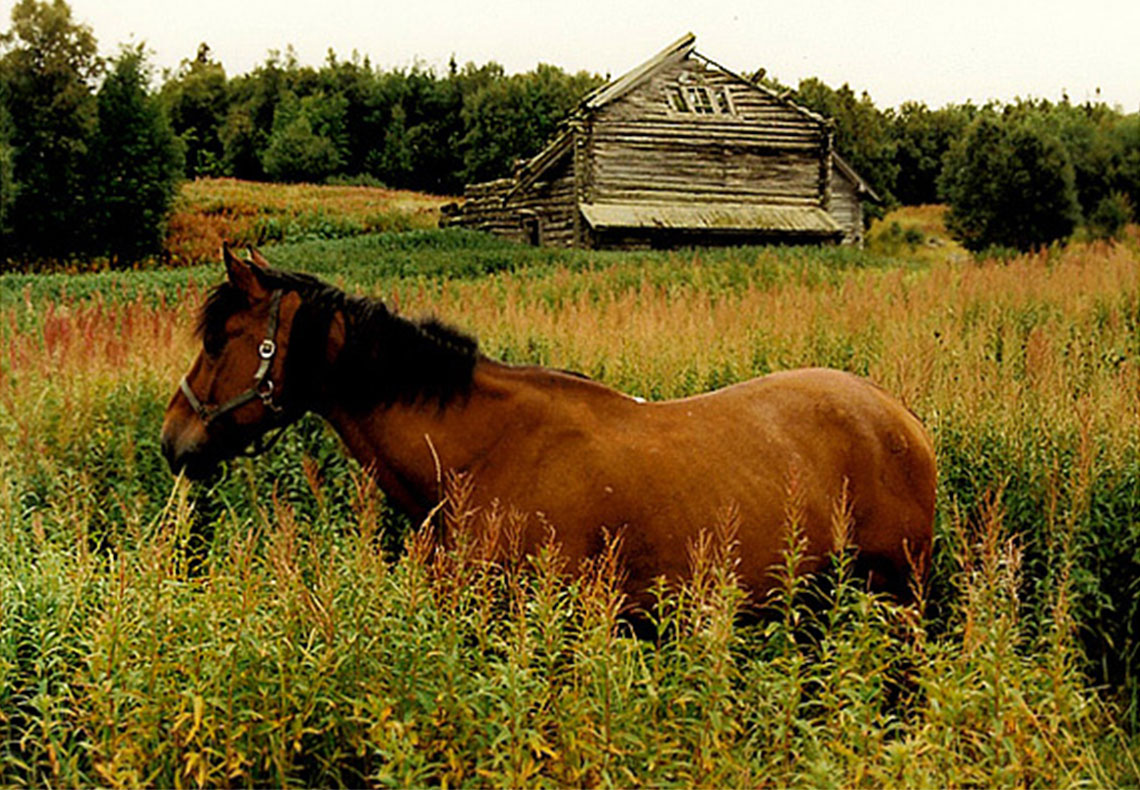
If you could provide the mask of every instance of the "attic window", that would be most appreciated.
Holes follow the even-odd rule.
[[[709,89],[699,86],[686,86],[685,92],[688,103],[692,111],[701,114],[712,114],[716,111]]]
[[[683,84],[669,87],[667,91],[667,104],[672,111],[680,113],[691,113],[699,115],[730,115],[735,114],[727,90],[724,86],[709,86],[690,84]]]
[[[668,103],[671,109],[677,112],[688,112],[688,106],[684,96],[680,87],[673,87],[667,90]]]

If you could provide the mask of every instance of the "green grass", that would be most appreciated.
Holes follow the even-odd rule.
[[[308,241],[267,247],[265,251],[275,266],[318,274],[348,288],[371,291],[391,282],[414,281],[428,284],[505,273],[542,278],[556,271],[579,271],[619,267],[635,277],[650,271],[656,280],[684,285],[695,261],[709,264],[724,285],[786,280],[791,277],[835,277],[846,269],[904,265],[901,261],[847,248],[779,248],[753,250],[743,256],[735,249],[693,250],[626,255],[622,253],[533,249],[504,242],[486,234],[456,230],[430,230],[401,233],[380,233],[346,239]],[[189,284],[202,289],[220,280],[222,270],[219,262],[205,265],[143,271],[107,271],[76,276],[69,274],[0,274],[0,308],[65,299],[85,299],[98,294],[108,301],[130,300],[138,296],[177,298]]]
[[[353,290],[381,295],[412,313],[430,310],[477,333],[489,354],[577,369],[648,397],[676,397],[796,364],[828,364],[867,374],[906,399],[934,435],[940,468],[936,553],[924,619],[868,596],[843,575],[821,590],[787,572],[772,615],[758,624],[736,624],[731,516],[711,513],[708,540],[689,548],[695,576],[686,589],[661,592],[659,643],[620,636],[612,574],[604,560],[582,578],[564,576],[554,546],[533,563],[484,563],[487,536],[510,532],[509,520],[464,515],[465,480],[454,486],[447,516],[460,539],[446,551],[433,551],[425,533],[397,518],[321,421],[306,417],[268,457],[234,462],[208,487],[175,484],[156,447],[165,403],[195,350],[187,329],[202,291],[220,278],[220,267],[80,276],[0,277],[0,638],[0,785],[500,785],[1117,786],[1138,784],[1138,589],[1140,565],[1140,258],[1128,247],[1075,248],[1003,263],[910,262],[850,250],[758,249],[622,254],[530,250],[463,233],[427,232],[280,246],[265,251],[277,265],[315,272]]]

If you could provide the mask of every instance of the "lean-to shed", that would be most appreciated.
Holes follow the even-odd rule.
[[[860,197],[870,189],[832,149],[832,122],[734,73],[695,51],[695,36],[688,34],[636,68],[585,96],[555,138],[536,156],[518,165],[509,177],[466,187],[464,203],[446,206],[440,225],[476,228],[535,245],[594,248],[639,248],[774,242],[859,243],[863,234]]]

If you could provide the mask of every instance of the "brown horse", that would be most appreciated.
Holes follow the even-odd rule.
[[[391,500],[420,519],[438,503],[440,470],[466,471],[474,481],[474,505],[485,508],[496,502],[529,517],[522,548],[535,548],[552,524],[571,567],[601,551],[607,530],[625,529],[622,552],[627,592],[637,602],[657,577],[683,578],[689,569],[685,545],[730,505],[738,511],[738,577],[757,601],[773,586],[772,567],[781,560],[786,540],[789,480],[797,491],[810,571],[822,565],[837,546],[832,527],[836,502],[846,491],[858,568],[874,587],[907,598],[912,568],[928,566],[935,495],[935,455],[922,425],[900,402],[866,380],[835,370],[809,369],[777,373],[686,399],[649,404],[582,377],[539,367],[505,365],[480,355],[474,340],[433,320],[410,321],[393,314],[378,300],[350,296],[310,276],[273,270],[255,250],[249,263],[224,251],[228,279],[211,292],[201,311],[198,328],[204,346],[167,407],[162,434],[163,450],[172,468],[196,477],[309,410],[326,419]]]

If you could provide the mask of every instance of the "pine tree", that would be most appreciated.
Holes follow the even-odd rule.
[[[12,9],[10,30],[0,36],[0,98],[5,104],[11,124],[9,155],[12,159],[12,176],[19,185],[7,213],[7,224],[12,231],[4,237],[5,256],[64,257],[83,247],[84,212],[89,200],[84,164],[96,125],[96,107],[92,86],[101,71],[95,38],[89,27],[76,23],[65,1],[20,0]]]
[[[93,143],[91,160],[93,195],[91,210],[93,251],[127,263],[161,252],[167,219],[172,208],[183,165],[181,148],[171,129],[159,99],[147,92],[147,66],[142,46],[125,48],[114,62],[97,95],[98,129]]]
[[[185,147],[186,175],[191,178],[202,176],[220,175],[222,171],[223,151],[220,133],[227,113],[227,79],[223,65],[211,58],[208,44],[201,43],[195,58],[184,61],[177,73],[163,84],[161,95],[169,116],[172,128]]]

